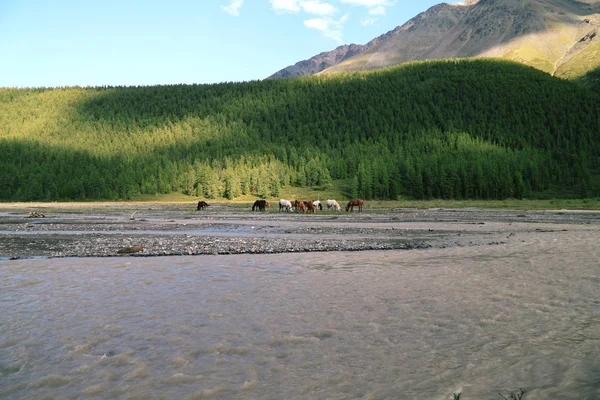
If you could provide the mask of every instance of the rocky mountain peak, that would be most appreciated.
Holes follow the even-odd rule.
[[[559,72],[566,62],[585,62],[584,69],[600,66],[600,49],[596,52],[595,47],[598,40],[596,21],[600,15],[600,0],[466,0],[456,4],[440,3],[419,14],[405,23],[363,45],[355,44],[340,46],[331,51],[322,53],[283,69],[268,78],[278,78],[327,73],[378,69],[413,60],[472,57],[499,57],[521,62],[551,73]],[[586,57],[577,55],[586,53]]]

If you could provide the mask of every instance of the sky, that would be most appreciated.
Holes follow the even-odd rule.
[[[145,0],[0,0],[0,87],[124,86],[235,82],[263,79],[283,68],[343,44],[363,44],[407,21],[442,0]]]

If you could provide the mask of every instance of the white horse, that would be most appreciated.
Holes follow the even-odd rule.
[[[326,203],[327,209],[329,209],[333,208],[337,211],[340,211],[341,209],[340,205],[339,204],[336,200],[327,200]]]
[[[288,200],[284,199],[280,199],[279,204],[279,211],[286,210],[284,211],[289,212],[293,210],[292,203]]]
[[[316,211],[317,207],[320,211],[321,210],[323,209],[323,207],[320,201],[319,200],[315,200],[314,202],[313,200],[313,204],[315,208]]]

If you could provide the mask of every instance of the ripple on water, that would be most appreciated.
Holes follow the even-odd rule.
[[[169,378],[164,380],[163,383],[167,385],[176,386],[186,384],[196,383],[204,379],[204,375],[189,375],[182,373],[176,373]]]
[[[46,376],[35,381],[31,386],[35,388],[50,387],[58,387],[63,386],[69,384],[72,380],[72,378],[67,376],[52,374]]]
[[[140,363],[140,364],[136,366],[134,370],[127,374],[124,379],[126,382],[146,378],[151,376],[152,372],[145,363]]]
[[[6,363],[8,364],[1,363],[0,366],[0,377],[20,372],[23,368],[25,364],[17,363]]]
[[[36,279],[28,279],[24,280],[17,280],[15,283],[14,287],[18,289],[21,289],[26,288],[30,286],[38,285],[44,283],[42,280]]]
[[[126,268],[120,259],[79,259],[6,261],[0,269],[0,359],[0,397],[9,399],[35,398],[36,394],[57,398],[224,398],[232,399],[335,398],[451,398],[452,391],[462,391],[465,399],[494,398],[502,388],[527,387],[530,399],[563,398],[600,398],[598,377],[600,324],[598,297],[597,261],[584,250],[600,241],[600,235],[585,233],[578,241],[526,243],[522,245],[391,252],[302,254],[266,256],[179,257],[128,260]]]

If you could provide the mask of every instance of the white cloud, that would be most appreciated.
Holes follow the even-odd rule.
[[[226,12],[234,16],[239,16],[239,10],[243,4],[245,0],[231,0],[229,5],[227,6],[221,6],[221,9]]]
[[[310,29],[315,29],[321,32],[324,36],[332,39],[339,43],[343,43],[343,26],[349,16],[345,15],[338,20],[331,18],[340,10],[325,0],[269,0],[272,8],[276,13],[297,13],[302,12],[318,16],[317,18],[312,18],[304,20],[304,25]]]
[[[380,5],[373,8],[369,9],[369,14],[372,15],[385,15],[386,13],[386,9],[385,7]]]
[[[343,3],[354,5],[369,7],[370,8],[380,6],[388,7],[394,4],[394,2],[389,0],[339,0]]]
[[[330,16],[334,14],[338,11],[335,7],[328,3],[323,3],[318,0],[311,0],[307,1],[302,1],[300,4],[303,10],[308,13],[317,15],[326,16]]]
[[[295,13],[300,11],[299,0],[269,0],[273,9],[279,13],[286,12]]]
[[[388,7],[394,6],[395,1],[389,0],[340,0],[341,3],[349,4],[355,6],[360,6],[368,8],[369,15],[385,15]]]
[[[317,18],[306,20],[304,22],[305,26],[312,29],[316,29],[322,32],[324,36],[332,39],[341,44],[343,43],[343,33],[342,28],[344,24],[348,17],[346,14],[337,21],[331,18]]]
[[[304,23],[308,28],[313,28],[322,31],[326,31],[329,27],[329,21],[325,19],[321,18],[315,18],[313,19],[305,20]]]

